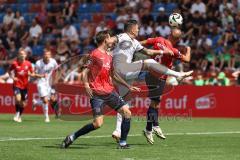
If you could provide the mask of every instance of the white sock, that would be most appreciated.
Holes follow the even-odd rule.
[[[45,117],[46,118],[50,117],[48,115],[48,104],[43,104],[42,106],[43,108],[43,110]]]
[[[159,73],[159,74],[163,74],[176,77],[180,77],[182,74],[179,72],[177,72],[168,68],[165,66],[160,64],[154,60],[152,59],[146,59],[148,60],[144,60],[145,64],[147,67],[148,68],[153,70]]]
[[[117,117],[116,115],[117,119],[116,124],[116,130],[119,134],[120,133],[121,136],[121,129],[122,119],[122,115],[119,113],[117,113]]]
[[[20,112],[16,112],[15,117],[18,118],[20,117]]]

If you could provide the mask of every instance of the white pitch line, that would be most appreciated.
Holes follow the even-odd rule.
[[[0,137],[0,142],[13,141],[25,141],[42,140],[54,140],[63,139],[66,137],[31,137],[21,138],[5,137]],[[175,136],[190,135],[211,135],[228,134],[240,134],[240,131],[230,131],[228,132],[194,132],[178,133],[166,133],[165,135]],[[87,139],[92,138],[109,138],[112,136],[108,135],[103,135],[101,136],[84,136],[80,138],[84,138]],[[131,134],[127,136],[133,137],[142,136],[142,134]]]

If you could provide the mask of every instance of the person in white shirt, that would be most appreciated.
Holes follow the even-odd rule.
[[[14,20],[14,14],[11,9],[12,8],[8,8],[7,11],[7,12],[4,16],[3,20],[3,24],[7,25],[11,24]]]
[[[42,35],[42,31],[43,33],[42,28],[37,22],[35,18],[34,20],[33,18],[32,25],[29,30],[30,38],[30,40],[32,40],[35,46],[36,44],[37,46],[37,44],[40,39]]]
[[[67,21],[66,23],[65,21],[65,25],[61,32],[62,36],[65,41],[79,41],[79,38],[78,33],[76,29],[73,25],[69,24],[71,23]]]
[[[184,79],[186,77],[190,76],[194,71],[186,72],[177,72],[170,69],[160,64],[156,60],[152,59],[141,60],[133,62],[133,58],[134,54],[140,52],[149,56],[159,55],[166,54],[171,56],[174,53],[167,48],[163,48],[163,50],[156,50],[148,49],[142,46],[138,40],[134,39],[138,36],[139,30],[138,22],[135,20],[130,20],[126,22],[124,28],[125,32],[114,37],[112,37],[112,41],[117,43],[113,51],[113,63],[114,69],[128,84],[132,84],[135,79],[137,79],[141,71],[153,71],[157,73],[162,74],[173,76],[180,80]],[[117,120],[116,129],[111,136],[118,141],[121,134],[121,128],[122,116],[119,114],[117,114]],[[129,92],[129,91],[124,85],[117,84],[118,90],[121,97],[126,98]]]
[[[165,37],[165,38],[169,36],[171,31],[170,27],[167,25],[167,22],[161,22],[161,24],[157,26],[156,26],[155,30],[160,36]]]
[[[139,35],[144,37],[147,38],[153,33],[153,31],[152,27],[146,24],[142,25],[140,28]]]
[[[51,80],[53,72],[57,69],[58,65],[55,59],[51,58],[51,51],[47,50],[45,50],[44,53],[43,58],[37,61],[35,67],[35,77],[38,78],[37,85],[38,93],[41,100],[39,100],[33,99],[33,110],[35,110],[35,108],[37,105],[41,105],[43,107],[43,111],[45,116],[45,122],[50,122],[49,115],[48,117],[48,112],[49,100],[50,100],[52,105],[57,105],[56,102],[55,95],[54,97],[55,92],[56,91],[52,89],[51,84]],[[57,106],[53,106],[51,107],[55,107]]]
[[[20,15],[22,14],[18,11],[17,11],[15,15],[14,20],[13,20],[15,25],[18,27],[21,23],[21,21],[24,21],[24,17]]]
[[[191,14],[192,14],[197,11],[202,15],[205,16],[206,12],[206,5],[201,1],[203,0],[196,0],[196,2],[192,4],[191,9]]]

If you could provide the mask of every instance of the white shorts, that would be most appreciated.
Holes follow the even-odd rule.
[[[136,61],[132,63],[119,63],[114,66],[116,68],[114,68],[120,76],[126,80],[126,81],[130,80],[130,81],[138,78],[139,75],[142,69],[143,65],[143,60],[138,60],[140,61]]]
[[[39,96],[39,97],[43,98],[41,97],[49,97],[49,99],[51,95],[54,94],[55,94],[55,90],[53,89],[48,85],[38,84],[40,85],[37,85],[38,92]]]

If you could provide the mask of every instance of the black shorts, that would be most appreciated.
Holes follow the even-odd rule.
[[[14,94],[15,95],[16,95],[20,94],[21,96],[21,100],[24,101],[27,99],[28,94],[27,93],[27,89],[22,89],[14,86],[13,88]]]
[[[149,91],[148,97],[152,100],[158,102],[160,102],[160,97],[163,93],[165,87],[166,81],[166,80],[161,79],[157,78],[151,74],[149,73],[148,73],[145,78],[145,81]]]
[[[123,106],[127,104],[116,92],[113,92],[107,95],[94,95],[93,98],[90,99],[90,103],[92,108],[93,115],[94,117],[103,115],[103,108],[106,104],[107,105],[113,109],[117,111],[119,109]]]

